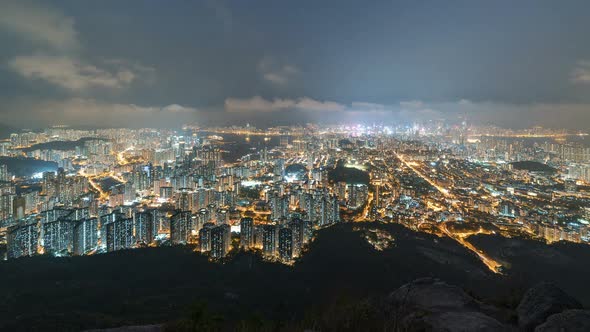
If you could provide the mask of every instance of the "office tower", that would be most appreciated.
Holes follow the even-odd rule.
[[[329,199],[325,196],[322,196],[319,202],[319,220],[318,226],[322,227],[328,225],[330,222],[330,216],[331,208]]]
[[[5,220],[13,216],[14,208],[14,201],[17,195],[13,194],[2,194],[4,195],[0,195],[0,220]]]
[[[328,197],[329,201],[329,216],[328,218],[330,223],[336,223],[340,222],[340,210],[338,197],[335,195],[331,195]]]
[[[169,186],[161,186],[159,189],[159,194],[162,199],[167,199],[172,198],[173,194],[173,187]]]
[[[38,245],[38,229],[36,223],[28,223],[30,224],[12,226],[7,229],[7,258],[10,259],[26,256],[31,256],[37,253]]]
[[[222,224],[211,229],[211,257],[219,259],[225,257],[230,250],[231,242],[231,233],[230,226],[226,224]]]
[[[293,257],[299,257],[301,254],[304,242],[304,223],[300,218],[295,218],[289,223],[288,227],[292,230],[292,237]]]
[[[138,244],[149,244],[153,241],[155,236],[154,232],[155,229],[154,224],[153,214],[147,211],[141,212],[135,212],[133,216],[134,220],[134,229],[135,239]]]
[[[216,218],[217,224],[227,224],[229,220],[229,211],[226,209],[225,209],[221,208],[223,209],[218,209],[216,212]]]
[[[10,181],[10,177],[8,172],[7,165],[5,164],[0,164],[0,181],[5,182],[6,182]]]
[[[293,255],[293,231],[289,228],[285,227],[280,229],[278,234],[279,240],[278,246],[279,248],[279,257],[284,261],[288,261],[292,259]]]
[[[300,208],[305,211],[306,211],[309,220],[314,221],[315,221],[317,217],[316,206],[316,202],[317,200],[312,193],[304,193],[301,198],[300,201]]]
[[[192,211],[192,199],[191,201],[192,196],[190,192],[189,192],[185,189],[184,189],[177,193],[177,202],[176,206],[178,210],[185,211]]]
[[[209,212],[206,208],[203,208],[199,209],[196,215],[196,218],[199,225],[203,225],[206,223],[211,221]]]
[[[273,192],[271,195],[269,200],[271,209],[271,220],[275,221],[279,221],[285,218],[288,214],[289,206],[287,197],[282,196],[277,192]]]
[[[240,246],[245,249],[250,249],[254,244],[254,223],[252,218],[246,217],[241,219],[240,224]]]
[[[58,207],[52,209],[41,212],[41,222],[44,223],[56,221],[65,218],[70,219],[69,216],[72,212],[72,211],[73,210],[64,208]]]
[[[170,239],[173,244],[184,244],[188,243],[191,235],[192,223],[192,216],[190,211],[182,211],[178,212],[170,218]]]
[[[125,203],[130,203],[136,200],[136,188],[133,182],[129,181],[124,184],[124,195],[123,199]]]
[[[281,181],[284,178],[285,174],[285,160],[281,158],[279,158],[275,160],[275,162],[273,172],[275,176],[280,177]]]
[[[63,218],[58,220],[42,224],[42,235],[43,247],[45,252],[54,255],[67,255],[73,252],[74,232],[75,221]]]
[[[261,225],[256,225],[252,228],[254,229],[254,234],[253,247],[257,249],[262,249],[263,247],[263,226]]]
[[[303,222],[302,220],[302,234],[303,234],[302,238],[302,242],[304,245],[309,242],[312,238],[313,234],[313,224],[312,222],[308,220],[304,220]]]
[[[74,234],[73,253],[76,255],[83,255],[91,251],[96,249],[98,245],[98,218],[89,218],[80,220],[75,224],[74,229]]]
[[[49,197],[55,197],[57,192],[56,190],[56,186],[55,173],[53,172],[45,172],[43,173],[42,184],[42,192]]]
[[[89,208],[76,208],[71,210],[71,211],[67,216],[68,219],[76,221],[88,218],[90,218],[90,212]]]
[[[199,232],[199,243],[200,251],[203,252],[207,252],[211,251],[211,231],[215,226],[215,224],[208,222],[209,223],[205,223]]]
[[[265,256],[274,257],[276,254],[278,236],[277,231],[277,227],[273,225],[264,225],[263,228],[262,240],[263,244],[263,253]]]
[[[106,238],[107,250],[110,252],[119,250],[132,248],[135,244],[133,233],[133,218],[120,218],[111,223],[106,224]]]

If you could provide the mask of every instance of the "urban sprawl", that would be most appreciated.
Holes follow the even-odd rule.
[[[373,222],[398,223],[415,230],[452,238],[474,253],[494,272],[502,273],[502,266],[468,241],[473,234],[492,234],[529,237],[549,242],[564,241],[589,243],[590,239],[590,150],[585,133],[537,128],[518,130],[427,122],[410,126],[306,126],[257,129],[250,126],[208,128],[188,126],[178,130],[146,129],[109,129],[81,130],[59,127],[15,133],[0,144],[0,242],[6,245],[6,259],[42,254],[58,256],[88,255],[149,246],[186,245],[220,262],[241,250],[259,252],[265,259],[291,264],[304,253],[316,230],[343,222]],[[379,251],[393,240],[386,234],[366,238]]]

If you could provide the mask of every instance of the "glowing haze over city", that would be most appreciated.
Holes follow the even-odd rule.
[[[0,330],[72,331],[133,326],[146,331],[336,331],[341,330],[430,331],[509,330],[537,331],[570,330],[566,322],[590,327],[590,314],[582,309],[590,300],[585,258],[590,258],[590,32],[589,3],[582,1],[205,1],[8,1],[0,2],[0,269],[2,290],[7,293]],[[529,320],[526,303],[538,292],[523,293],[542,280],[579,297]],[[398,294],[426,290],[422,299],[443,296],[427,287],[450,287],[446,282],[468,290],[461,295],[477,303],[467,310],[427,304]],[[99,291],[114,295],[106,301],[90,294]]]

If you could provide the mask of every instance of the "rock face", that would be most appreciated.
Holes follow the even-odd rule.
[[[563,331],[572,332],[581,332],[590,331],[590,311],[586,310],[567,310],[561,313],[555,314],[549,317],[546,322],[536,328],[534,332],[559,332]]]
[[[580,303],[553,284],[544,282],[535,286],[528,290],[517,308],[518,322],[520,329],[527,331],[533,331],[535,327],[543,323],[551,315],[570,309],[581,309],[582,307]]]
[[[391,305],[393,318],[402,330],[407,331],[504,331],[512,329],[484,313],[483,306],[458,287],[447,284],[437,279],[426,278],[414,281],[401,287],[389,295],[388,301]]]

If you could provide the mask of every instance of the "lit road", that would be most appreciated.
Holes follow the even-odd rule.
[[[483,263],[494,273],[501,274],[500,269],[502,265],[491,258],[487,256],[470,243],[465,240],[468,236],[482,233],[486,233],[481,229],[476,232],[468,233],[460,233],[454,234],[449,231],[447,226],[444,222],[443,224],[439,225],[439,228],[444,234],[460,243],[463,246],[476,254]]]
[[[102,189],[99,184],[95,182],[95,179],[107,177],[111,177],[120,182],[125,183],[123,179],[116,175],[111,171],[93,175],[91,174],[87,174],[84,169],[79,170],[79,175],[86,177],[91,187],[97,191],[100,195],[99,199],[103,201],[109,199],[109,194]]]
[[[353,220],[356,222],[361,222],[366,221],[369,219],[368,217],[373,200],[374,195],[373,194],[371,191],[369,191],[367,201],[365,204],[365,206],[362,213],[358,217]]]
[[[477,234],[483,232],[481,230],[477,232],[465,234],[459,233],[455,234],[448,230],[447,226],[443,223],[442,225],[438,225],[439,229],[448,237],[453,239],[467,249],[475,253],[484,264],[494,273],[500,273],[501,264],[489,257],[472,245],[472,244],[465,240],[470,235]],[[450,198],[454,198],[454,196],[448,189],[441,187],[405,160],[403,156],[394,151],[393,152],[402,163],[413,171],[417,175],[423,179],[435,188],[446,197]],[[456,205],[455,201],[452,205]],[[421,224],[418,225],[420,228]]]
[[[394,150],[392,150],[393,152],[400,161],[406,166],[411,169],[414,173],[422,178],[435,188],[441,193],[445,196],[448,197],[453,198],[453,196],[449,191],[449,190],[440,186],[433,181],[422,173],[403,158],[403,156],[399,154]]]

